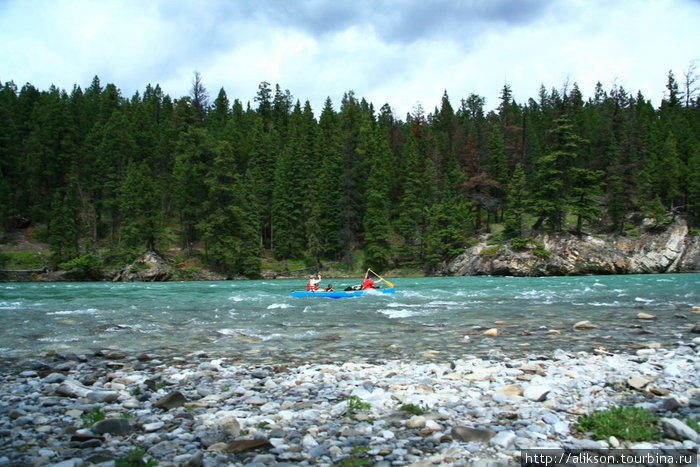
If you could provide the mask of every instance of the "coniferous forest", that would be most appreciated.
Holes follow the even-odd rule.
[[[303,260],[310,264],[361,262],[377,270],[403,266],[433,272],[445,259],[462,252],[470,236],[498,227],[506,238],[525,237],[534,230],[623,233],[630,216],[641,215],[661,220],[683,214],[696,227],[700,219],[700,100],[693,66],[679,80],[669,71],[664,99],[657,108],[640,93],[599,85],[586,97],[575,83],[546,90],[524,102],[515,102],[510,85],[503,85],[498,104],[488,111],[484,97],[473,94],[454,100],[444,93],[439,107],[427,112],[418,105],[406,116],[395,115],[388,104],[380,108],[348,91],[338,104],[328,99],[319,113],[281,88],[262,81],[252,103],[228,97],[224,89],[210,96],[199,73],[194,74],[190,95],[173,99],[157,85],[125,98],[115,84],[103,85],[96,76],[88,88],[40,90],[28,83],[20,89],[11,81],[0,86],[0,217],[6,232],[28,225],[41,226],[55,266],[82,260],[124,264],[145,251],[179,246],[186,255],[200,255],[209,267],[229,276],[258,277],[263,258]]]

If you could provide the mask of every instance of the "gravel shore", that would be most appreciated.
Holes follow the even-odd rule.
[[[419,363],[403,362],[284,365],[251,365],[203,353],[176,357],[156,354],[130,355],[107,349],[91,355],[53,354],[15,362],[5,362],[0,387],[0,466],[52,465],[63,466],[112,466],[128,458],[141,458],[165,466],[274,465],[468,465],[491,466],[520,465],[521,449],[546,448],[595,450],[620,447],[638,449],[688,449],[698,453],[700,436],[683,422],[700,418],[700,337],[666,349],[652,343],[633,354],[614,354],[603,351],[569,353],[557,350],[551,357],[528,355],[511,360],[496,353],[488,358],[467,358],[449,362]],[[580,433],[575,427],[579,415],[617,405],[645,407],[662,417],[662,440],[634,444],[621,439],[593,440],[591,433]]]

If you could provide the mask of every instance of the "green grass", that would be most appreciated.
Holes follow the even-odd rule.
[[[103,411],[98,407],[94,407],[88,412],[84,413],[80,416],[84,426],[86,427],[90,427],[94,424],[100,421],[105,419],[106,415],[104,411]]]
[[[347,405],[345,416],[348,417],[352,417],[359,411],[364,410],[368,410],[372,405],[368,402],[362,401],[358,396],[352,396],[345,400]]]
[[[414,415],[422,415],[426,413],[430,412],[430,408],[426,405],[421,406],[416,404],[404,404],[398,409]]]
[[[689,417],[687,417],[685,421],[685,422],[689,427],[693,429],[698,433],[700,433],[700,424]]]
[[[658,418],[648,410],[642,408],[617,406],[604,410],[595,411],[589,415],[583,415],[578,418],[577,429],[583,432],[592,432],[595,439],[607,439],[613,435],[620,440],[639,441],[658,439],[661,435],[658,425]]]
[[[0,255],[0,266],[4,269],[18,270],[41,269],[48,261],[48,252],[30,251],[16,251],[14,252],[7,252]]]
[[[146,451],[142,448],[136,448],[131,450],[127,456],[120,458],[115,461],[115,467],[132,467],[143,466],[152,467],[157,465],[157,461],[151,458],[146,461],[144,458]]]

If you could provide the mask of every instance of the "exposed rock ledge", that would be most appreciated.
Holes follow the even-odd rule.
[[[690,234],[686,221],[678,219],[663,230],[637,236],[572,234],[568,233],[538,233],[531,236],[532,242],[527,248],[517,249],[505,242],[501,246],[487,245],[486,236],[480,237],[480,242],[445,264],[441,273],[448,275],[483,275],[538,276],[600,274],[624,274],[690,272],[700,271],[700,238]],[[533,254],[535,242],[542,244],[549,253],[546,257]]]

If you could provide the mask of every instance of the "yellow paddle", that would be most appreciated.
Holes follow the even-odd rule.
[[[382,279],[390,289],[394,287],[394,284],[387,280],[383,278],[378,274],[372,270],[370,269],[367,270],[370,272],[380,279]]]

